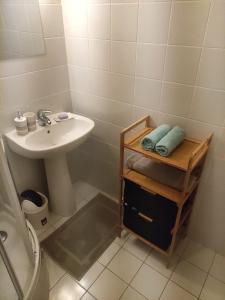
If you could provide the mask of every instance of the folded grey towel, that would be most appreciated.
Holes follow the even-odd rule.
[[[139,154],[132,154],[127,160],[127,167],[136,171],[148,177],[152,178],[152,179],[168,186],[180,191],[184,188],[183,187],[185,176],[185,172],[182,171],[169,166],[165,164],[158,163],[150,159],[144,157],[143,155]],[[191,176],[191,178],[189,184],[188,190],[191,190],[196,180],[196,176]]]

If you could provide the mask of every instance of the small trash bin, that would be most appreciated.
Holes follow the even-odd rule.
[[[26,217],[35,229],[39,230],[46,226],[48,223],[49,216],[48,207],[48,201],[47,197],[43,194],[39,192],[37,192],[42,198],[43,201],[42,206],[39,207],[34,205],[29,207],[24,205],[25,198],[23,202],[22,203],[22,209]]]

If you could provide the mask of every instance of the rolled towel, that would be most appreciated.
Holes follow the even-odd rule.
[[[152,151],[154,150],[156,145],[171,129],[171,127],[170,126],[166,124],[162,124],[162,125],[153,130],[152,132],[148,134],[142,139],[141,144],[144,149],[148,151]]]
[[[183,129],[177,126],[174,127],[174,128],[157,143],[155,148],[156,152],[162,156],[166,157],[170,155],[175,148],[180,144],[181,144],[184,139],[185,135],[185,133]]]

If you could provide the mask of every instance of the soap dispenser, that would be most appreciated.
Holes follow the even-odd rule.
[[[18,135],[26,135],[28,132],[27,120],[26,117],[24,117],[20,111],[18,111],[16,116],[14,120],[14,122],[16,129]]]

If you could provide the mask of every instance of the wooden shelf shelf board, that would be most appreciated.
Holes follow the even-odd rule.
[[[171,166],[175,167],[184,171],[188,171],[189,161],[190,159],[201,143],[201,141],[192,139],[188,139],[186,138],[180,146],[168,157],[163,157],[158,154],[154,152],[144,150],[141,145],[141,141],[145,135],[151,132],[155,128],[145,128],[142,133],[143,134],[137,134],[136,139],[134,136],[132,140],[125,141],[124,146],[126,148],[134,151],[144,155],[146,157],[151,159],[156,160]]]
[[[191,192],[193,191],[196,186],[197,185],[194,185],[190,192],[186,195],[184,196],[181,192],[170,187],[160,183],[144,175],[133,170],[128,169],[124,169],[123,176],[125,178],[132,181],[148,190],[153,192],[154,193],[159,194],[169,199],[174,202],[179,206],[179,205],[183,204],[188,197]]]

